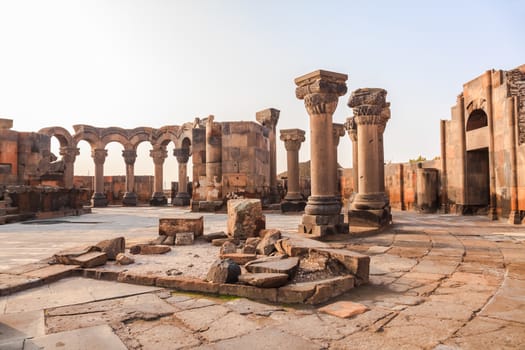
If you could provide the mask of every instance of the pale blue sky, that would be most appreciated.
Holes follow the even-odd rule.
[[[123,0],[119,1],[42,1],[0,0],[0,117],[14,119],[14,130],[36,131],[43,127],[61,125],[73,132],[72,124],[129,127],[179,124],[214,113],[218,121],[235,120],[254,120],[256,111],[270,107],[282,110],[278,128],[301,128],[309,131],[308,118],[303,103],[295,98],[293,78],[317,69],[325,69],[348,74],[348,94],[341,98],[333,121],[342,123],[352,112],[346,105],[350,91],[363,87],[381,87],[387,89],[393,115],[385,131],[385,161],[401,162],[422,155],[430,158],[439,155],[439,119],[450,119],[450,110],[463,84],[490,69],[511,69],[525,62],[525,1],[276,1],[196,1]],[[119,145],[110,144],[106,170],[107,174],[125,174]],[[153,167],[143,144],[137,163],[137,174],[152,174]],[[346,135],[339,146],[339,162],[344,166],[351,166],[351,144]],[[93,172],[87,146],[83,143],[76,173]],[[278,170],[285,170],[285,152],[282,143],[278,142]],[[176,162],[171,155],[164,168],[167,178],[176,173]],[[301,148],[301,161],[309,159],[309,142]]]

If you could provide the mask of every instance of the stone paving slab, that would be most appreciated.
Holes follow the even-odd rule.
[[[111,328],[107,324],[93,327],[83,328],[71,331],[62,332],[38,337],[33,338],[31,340],[36,346],[47,349],[66,349],[87,350],[100,349],[123,350],[127,350],[127,348],[122,342],[118,336],[114,334]]]

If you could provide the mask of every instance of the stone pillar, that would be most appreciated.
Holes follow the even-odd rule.
[[[446,128],[447,122],[444,120],[440,120],[440,130],[441,152],[441,204],[440,211],[445,214],[449,213],[450,209],[448,201],[448,189],[447,166],[447,135]]]
[[[333,143],[334,149],[332,155],[333,155],[334,169],[335,174],[334,175],[334,195],[340,202],[342,197],[340,186],[340,180],[338,162],[338,148],[339,142],[341,137],[345,135],[345,128],[343,124],[333,123]]]
[[[416,188],[417,208],[418,212],[425,213],[433,213],[437,211],[438,207],[438,177],[439,173],[437,169],[431,168],[422,168],[420,162],[416,171]]]
[[[375,88],[365,88],[354,91],[349,99],[348,106],[353,108],[354,114],[354,120],[357,125],[359,191],[353,198],[348,215],[348,222],[352,225],[380,227],[386,225],[391,221],[390,202],[384,191],[383,131],[390,116],[389,105],[386,101],[386,90]]]
[[[73,181],[74,179],[74,164],[76,156],[80,154],[79,149],[80,148],[74,147],[64,146],[66,147],[60,147],[59,153],[62,157],[64,164],[64,186],[66,189],[70,189],[74,187]]]
[[[94,192],[92,198],[92,207],[103,207],[107,206],[108,202],[104,192],[104,163],[107,156],[107,151],[108,150],[104,149],[97,148],[92,150],[92,156],[94,160],[95,166],[95,172],[94,181],[95,185]]]
[[[177,158],[178,164],[178,192],[174,198],[172,204],[176,206],[186,206],[190,204],[190,196],[187,190],[188,185],[187,180],[187,163],[189,159],[189,148],[174,149],[173,155]]]
[[[220,123],[214,123],[214,116],[210,115],[207,119],[206,124],[206,180],[207,184],[206,199],[207,202],[212,202],[213,206],[219,202],[222,204],[222,128]]]
[[[150,155],[153,159],[154,164],[155,168],[154,177],[154,192],[150,201],[150,205],[156,206],[167,205],[167,199],[163,191],[163,166],[164,162],[167,157],[167,153],[166,146],[162,145],[155,145],[151,151],[150,149]]]
[[[126,191],[123,197],[122,204],[126,206],[137,206],[137,195],[135,191],[134,165],[136,160],[137,154],[135,149],[128,149],[122,151],[122,155],[124,159],[126,166]]]
[[[279,118],[280,111],[273,108],[269,108],[256,113],[256,120],[264,126],[270,131],[268,136],[270,145],[269,160],[270,170],[269,179],[270,193],[268,198],[270,203],[277,203],[281,200],[277,189],[276,148],[276,126],[278,122]]]
[[[348,226],[344,224],[343,218],[340,214],[341,205],[339,200],[334,195],[334,167],[333,156],[329,156],[334,151],[333,138],[332,116],[337,106],[338,98],[346,93],[347,89],[346,85],[347,75],[328,71],[318,70],[295,79],[297,98],[304,99],[305,106],[310,117],[311,167],[311,195],[308,200],[303,217],[298,229],[300,233],[306,233],[321,237],[330,233],[348,232]]]
[[[345,127],[352,142],[352,168],[353,186],[353,190],[354,194],[358,192],[358,184],[359,180],[358,171],[358,153],[357,130],[357,125],[355,122],[353,116],[346,119]]]
[[[300,192],[299,178],[300,174],[299,167],[299,151],[301,143],[305,141],[305,131],[298,129],[282,129],[280,132],[280,140],[284,141],[285,146],[287,153],[287,192],[283,202],[281,204],[281,209],[283,212],[296,211],[303,211],[306,204]]]

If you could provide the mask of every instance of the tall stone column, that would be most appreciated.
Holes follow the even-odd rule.
[[[323,70],[318,70],[295,79],[297,98],[304,99],[305,106],[310,117],[311,169],[311,195],[308,200],[299,230],[300,233],[306,233],[321,237],[329,233],[348,232],[348,227],[344,223],[343,218],[340,214],[341,205],[339,200],[334,195],[334,165],[333,156],[329,156],[334,151],[333,138],[332,116],[337,106],[338,98],[346,93],[347,89],[346,85],[347,75]]]
[[[287,150],[287,192],[283,202],[281,204],[281,209],[283,212],[296,211],[303,211],[306,204],[300,192],[299,178],[300,174],[299,163],[299,155],[298,153],[301,145],[305,140],[305,131],[298,129],[281,129],[280,134],[280,140],[284,141],[286,152]]]
[[[136,206],[138,201],[135,189],[134,164],[136,160],[137,154],[135,149],[127,149],[122,151],[122,155],[124,159],[126,166],[126,191],[124,194],[122,202],[124,206]]]
[[[154,176],[154,192],[150,201],[150,205],[156,206],[167,205],[167,199],[163,191],[163,166],[164,162],[167,157],[167,153],[166,146],[162,145],[155,145],[151,151],[150,149],[150,155],[153,159],[155,169]]]
[[[277,188],[276,147],[276,126],[279,119],[280,111],[273,108],[262,110],[256,113],[256,120],[264,126],[269,129],[269,136],[268,136],[270,145],[269,160],[270,169],[269,180],[270,191],[269,198],[270,203],[279,203],[280,197]]]
[[[174,198],[172,204],[176,206],[186,206],[190,204],[190,196],[187,190],[188,185],[187,180],[187,163],[189,159],[189,148],[181,148],[177,149],[174,149],[174,155],[177,159],[178,163],[178,192]]]
[[[346,119],[345,127],[352,142],[352,168],[353,186],[353,190],[354,194],[358,192],[358,184],[359,180],[358,171],[358,153],[357,130],[357,125],[355,122],[353,116]]]
[[[340,178],[339,174],[338,161],[338,147],[341,137],[345,135],[345,128],[343,124],[333,123],[333,143],[334,149],[332,154],[334,159],[333,158],[334,166],[334,194],[337,199],[341,201]]]
[[[70,189],[74,187],[73,181],[74,179],[74,163],[76,159],[76,156],[80,154],[79,149],[80,148],[74,147],[64,146],[66,147],[60,147],[59,154],[61,155],[64,162],[64,186],[66,189]]]
[[[380,227],[388,224],[391,220],[390,203],[384,191],[384,177],[383,134],[386,123],[390,117],[389,105],[386,101],[386,90],[375,88],[363,88],[353,92],[349,99],[348,106],[353,108],[354,114],[354,120],[357,125],[358,161],[359,192],[354,197],[350,207],[348,222],[353,225]]]
[[[97,148],[92,150],[92,156],[94,160],[95,166],[95,174],[94,178],[95,186],[94,192],[92,198],[92,207],[103,207],[107,206],[108,202],[104,192],[104,163],[108,153],[106,149]]]
[[[206,200],[208,202],[222,202],[222,127],[220,123],[214,123],[214,116],[210,115],[207,119],[206,126],[206,179],[207,183]]]

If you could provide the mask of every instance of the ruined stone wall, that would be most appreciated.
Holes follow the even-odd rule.
[[[233,194],[242,195],[246,197],[252,197],[261,198],[267,195],[269,187],[269,176],[270,172],[269,155],[269,141],[263,126],[254,122],[222,122],[222,185],[223,195],[228,197]]]
[[[192,200],[197,201],[206,201],[206,189],[207,185],[206,176],[206,131],[204,127],[200,128],[194,128],[192,131],[192,153],[193,175],[193,183]]]
[[[11,130],[12,120],[0,119],[0,123],[4,126],[0,128],[0,184],[8,185],[11,184],[16,184],[18,180],[18,132]]]
[[[126,177],[123,175],[119,175],[115,176],[104,176],[104,192],[110,204],[114,204],[121,205],[123,196],[126,191]],[[149,203],[154,189],[154,177],[145,175],[143,176],[135,176],[135,191],[137,195],[138,202],[144,204]],[[93,193],[93,176],[74,176],[74,187],[86,189],[89,191],[88,203]]]

